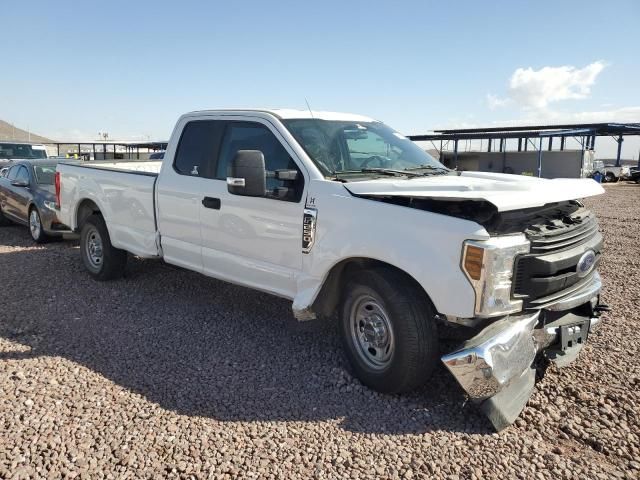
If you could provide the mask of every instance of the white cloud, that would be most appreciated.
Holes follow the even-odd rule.
[[[516,69],[510,78],[507,98],[501,98],[491,94],[487,95],[488,104],[491,109],[507,105],[512,102],[525,109],[543,109],[552,103],[564,100],[575,99],[583,99],[589,96],[598,76],[606,66],[603,61],[596,61],[582,68],[577,68],[573,66],[562,66],[556,67],[546,66],[536,71],[532,67]]]

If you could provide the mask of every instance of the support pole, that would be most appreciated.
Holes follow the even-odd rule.
[[[521,152],[522,150],[522,138],[518,138],[518,152]]]
[[[487,152],[489,152],[489,154],[492,150],[492,139],[488,139],[488,143]]]
[[[457,169],[458,150],[458,139],[455,139],[454,142],[454,164]]]
[[[618,167],[620,166],[621,154],[621,149],[623,140],[624,140],[622,135],[619,135],[617,142],[618,142],[617,154],[616,159],[616,164],[614,164]]]
[[[504,152],[504,143],[505,139],[501,137],[499,145],[500,152]]]
[[[561,144],[560,149],[562,152],[565,148],[566,137],[562,136],[561,139]]]
[[[539,145],[538,150],[538,177],[541,178],[542,170],[542,149],[543,137],[540,137]]]
[[[549,137],[548,146],[548,150],[551,151],[552,151],[553,145],[553,137]]]

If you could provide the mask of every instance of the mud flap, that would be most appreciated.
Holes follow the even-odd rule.
[[[531,395],[534,388],[535,380],[535,368],[529,368],[516,380],[512,381],[507,388],[505,388],[495,395],[482,402],[479,406],[481,411],[486,415],[492,424],[496,431],[500,431],[511,425],[516,419],[524,408]]]

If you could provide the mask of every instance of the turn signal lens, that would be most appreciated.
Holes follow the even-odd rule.
[[[61,197],[61,181],[60,172],[56,171],[54,176],[55,194],[55,204],[56,208],[60,208],[61,202],[60,203]]]
[[[465,254],[464,263],[464,268],[467,273],[471,279],[476,280],[480,280],[483,262],[484,249],[471,245],[467,245]]]

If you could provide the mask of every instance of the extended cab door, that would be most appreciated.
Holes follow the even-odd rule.
[[[263,118],[219,118],[218,123],[224,127],[213,178],[207,181],[201,208],[201,224],[203,267],[206,274],[291,298],[295,295],[295,279],[302,266],[302,232],[305,180],[303,171],[294,159],[295,155],[274,126]],[[238,150],[259,150],[264,154],[266,170],[290,169],[298,172],[296,180],[283,182],[274,178],[267,178],[267,187],[272,193],[264,197],[248,197],[229,194],[227,188],[227,166]],[[287,188],[287,195],[277,198],[273,192],[279,186]]]
[[[202,201],[210,182],[211,173],[218,151],[222,132],[220,125],[205,118],[197,118],[183,117],[176,127],[166,153],[156,189],[157,201],[157,222],[160,235],[163,257],[166,262],[184,267],[198,272],[203,272],[200,216]]]

